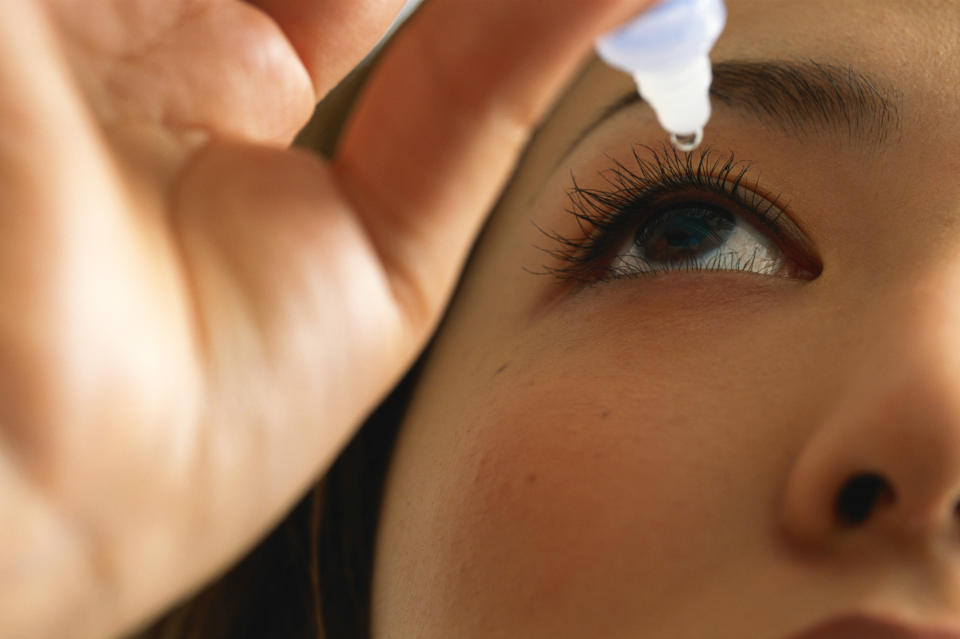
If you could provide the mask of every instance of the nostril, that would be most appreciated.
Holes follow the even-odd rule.
[[[840,490],[837,496],[835,511],[838,519],[845,525],[854,526],[861,524],[868,519],[878,503],[888,503],[893,501],[894,495],[892,487],[881,475],[874,473],[860,473],[848,479]]]

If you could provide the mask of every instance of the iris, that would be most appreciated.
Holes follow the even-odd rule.
[[[670,209],[657,215],[638,228],[634,237],[634,250],[637,256],[648,262],[661,263],[684,262],[706,256],[724,245],[737,227],[737,222],[733,215],[725,211],[697,205]]]

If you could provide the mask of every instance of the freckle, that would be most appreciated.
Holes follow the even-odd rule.
[[[605,410],[600,414],[601,419],[605,419],[609,417],[610,416],[610,412],[609,410]]]
[[[495,371],[495,375],[498,375],[505,371],[509,366],[511,362],[509,361],[503,364]]]
[[[536,474],[532,474],[532,473],[527,475],[526,480],[528,484],[535,484],[537,480]]]

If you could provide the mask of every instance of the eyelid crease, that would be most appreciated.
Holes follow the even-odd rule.
[[[591,283],[615,278],[607,265],[598,264],[627,231],[657,213],[656,205],[669,201],[679,204],[685,198],[703,200],[712,195],[735,205],[749,218],[760,223],[767,234],[777,241],[785,255],[815,276],[822,270],[817,254],[806,235],[786,211],[779,197],[768,197],[759,186],[759,177],[750,177],[751,162],[737,161],[733,153],[719,157],[708,147],[694,154],[683,154],[665,144],[659,150],[641,144],[633,148],[634,168],[610,157],[613,166],[598,173],[609,189],[582,188],[571,173],[573,187],[566,193],[571,204],[567,212],[574,216],[578,227],[577,236],[568,236],[536,226],[555,245],[551,248],[538,247],[562,266],[544,266],[537,274],[551,274],[560,279],[583,283]],[[651,155],[649,160],[640,156],[641,149]]]

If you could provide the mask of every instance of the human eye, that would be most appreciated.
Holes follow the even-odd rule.
[[[808,239],[777,200],[763,195],[757,179],[750,180],[751,164],[737,161],[732,154],[717,158],[709,148],[695,154],[684,154],[665,147],[658,151],[648,147],[636,147],[630,165],[615,161],[613,167],[602,173],[604,188],[583,188],[574,177],[569,211],[576,219],[580,234],[570,237],[546,231],[555,246],[546,250],[562,264],[546,270],[561,278],[590,282],[683,272],[731,271],[811,281],[820,274],[822,267]]]

